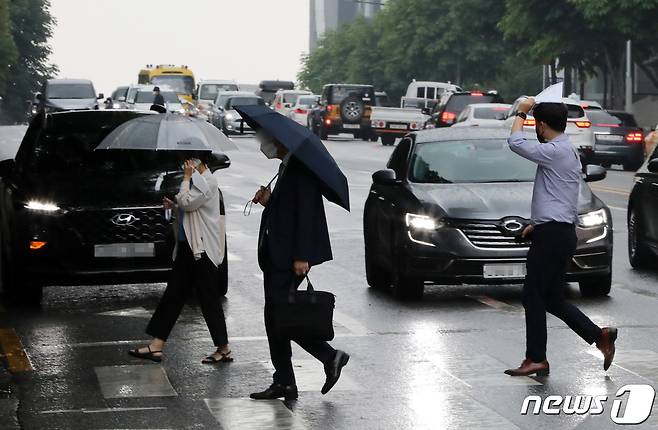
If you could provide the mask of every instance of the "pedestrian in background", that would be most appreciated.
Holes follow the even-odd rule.
[[[220,215],[220,199],[217,181],[208,168],[204,160],[190,159],[184,163],[184,177],[174,201],[164,198],[164,207],[173,211],[175,215],[174,234],[176,240],[173,269],[166,289],[146,329],[146,333],[154,337],[151,343],[145,347],[128,351],[133,356],[157,362],[161,361],[165,344],[173,327],[181,312],[186,300],[194,288],[205,320],[216,348],[215,352],[201,361],[205,364],[233,361],[228,341],[227,330],[218,287],[219,279],[218,265],[223,261],[225,251],[224,236]]]
[[[273,191],[262,186],[251,201],[265,206],[261,220],[258,247],[258,257],[259,265],[264,274],[265,306],[265,323],[272,363],[275,369],[272,386],[261,392],[253,393],[249,397],[259,400],[282,398],[289,400],[297,399],[298,393],[292,363],[291,339],[281,337],[274,328],[272,304],[274,300],[288,297],[292,288],[296,289],[309,271],[311,267],[333,259],[319,179],[303,165],[299,160],[280,143],[266,135],[260,134],[261,150],[267,158],[282,160],[279,170],[277,182]],[[324,395],[336,384],[343,368],[349,360],[349,355],[330,346],[327,342],[315,340],[292,339],[304,349],[325,365],[326,381],[321,391]]]
[[[530,98],[520,103],[508,143],[512,151],[538,165],[534,185],[531,210],[531,224],[524,229],[522,236],[532,240],[527,258],[527,273],[523,289],[523,303],[525,310],[527,348],[525,358],[518,369],[506,369],[505,373],[513,376],[546,375],[550,372],[546,354],[547,332],[546,321],[546,310],[558,317],[589,344],[595,343],[604,356],[604,370],[608,369],[614,357],[617,329],[613,327],[600,328],[595,324],[575,306],[565,301],[565,274],[576,248],[577,238],[575,230],[578,214],[577,205],[582,172],[579,156],[564,131],[567,123],[567,107],[562,103],[540,103],[534,106],[534,99]],[[533,108],[536,133],[539,143],[525,139],[523,132],[523,125],[528,113]]]
[[[154,94],[154,98],[153,105],[156,105],[165,107],[165,101],[163,96],[160,91],[160,89],[157,85],[153,90]]]

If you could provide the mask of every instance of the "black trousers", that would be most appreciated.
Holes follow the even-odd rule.
[[[601,329],[575,306],[565,301],[565,274],[576,247],[577,239],[574,224],[550,222],[535,227],[531,237],[532,241],[527,259],[527,273],[523,290],[523,304],[525,309],[526,331],[526,357],[535,362],[540,362],[546,359],[546,348],[547,338],[546,315],[547,311],[564,321],[568,326],[589,344],[598,341],[601,335]]]
[[[224,314],[218,289],[218,269],[204,252],[200,259],[196,260],[187,242],[179,242],[178,249],[170,279],[163,296],[158,305],[146,329],[146,333],[166,341],[177,320],[192,289],[194,287],[205,320],[215,346],[220,347],[228,344],[228,337]]]
[[[275,369],[273,380],[274,384],[291,385],[296,384],[291,358],[292,358],[291,339],[278,337],[273,327],[272,322],[271,302],[274,297],[287,297],[293,281],[296,288],[303,279],[296,276],[293,271],[275,271],[265,270],[264,275],[265,301],[265,324],[272,363]],[[327,365],[334,357],[337,351],[326,342],[309,340],[292,339],[305,350],[322,363]]]

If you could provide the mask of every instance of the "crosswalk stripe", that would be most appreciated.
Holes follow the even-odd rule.
[[[522,312],[523,310],[521,307],[515,306],[492,298],[487,296],[476,296],[468,295],[466,296],[480,303],[498,310],[513,312]]]
[[[9,371],[13,373],[18,373],[33,371],[32,365],[28,356],[24,349],[22,344],[17,334],[14,329],[1,328],[0,331],[0,346],[8,363]]]

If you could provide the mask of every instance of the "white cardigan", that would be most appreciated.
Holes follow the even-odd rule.
[[[200,175],[206,180],[208,187],[204,191],[191,184],[189,180],[184,180],[181,184],[179,192],[176,196],[176,209],[173,213],[177,215],[179,207],[184,211],[183,226],[187,241],[196,259],[201,258],[201,254],[205,252],[214,265],[218,266],[222,263],[225,253],[225,237],[226,229],[224,216],[220,214],[220,196],[217,180],[208,168]],[[179,219],[176,215],[173,225],[176,242],[173,258],[176,256],[178,245]]]

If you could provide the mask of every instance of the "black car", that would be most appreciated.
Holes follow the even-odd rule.
[[[310,129],[322,139],[326,139],[330,135],[345,133],[353,135],[355,139],[368,139],[376,142],[378,137],[372,128],[370,119],[371,109],[377,102],[375,89],[372,85],[350,84],[329,84],[324,86],[318,106],[309,113],[308,120]]]
[[[529,223],[532,191],[537,165],[511,152],[506,141],[510,131],[499,129],[445,128],[411,133],[400,142],[392,154],[386,168],[373,174],[373,182],[364,208],[365,263],[368,284],[376,289],[392,285],[397,298],[421,298],[426,282],[438,284],[520,283],[525,275],[525,264],[529,243],[520,240],[521,230]],[[593,194],[588,185],[582,181],[579,198],[578,247],[568,270],[567,280],[579,282],[581,293],[588,295],[606,295],[611,289],[612,219],[608,207]],[[606,173],[604,167],[589,165],[586,181],[602,180]]]
[[[94,87],[91,81],[84,79],[50,79],[44,84],[41,92],[36,95],[38,101],[37,110],[43,110],[48,113],[62,111],[76,110],[99,109],[98,99],[103,99],[105,95],[101,94],[96,96]]]
[[[586,114],[591,122],[595,140],[593,162],[609,167],[613,164],[622,164],[624,169],[628,171],[635,171],[643,164],[644,158],[643,148],[644,136],[643,130],[638,125],[633,115],[626,112],[587,109]]]
[[[654,268],[658,266],[658,147],[635,175],[635,183],[629,198],[628,209],[628,251],[630,263],[634,268]]]
[[[163,196],[174,197],[183,178],[178,157],[171,152],[131,151],[93,151],[103,138],[119,125],[126,121],[150,113],[116,110],[39,113],[30,124],[15,158],[0,162],[0,281],[4,292],[11,297],[28,302],[39,302],[45,285],[85,284],[99,282],[137,282],[165,280],[172,264],[173,234],[170,222],[165,219],[162,203]],[[231,163],[226,156],[217,156],[210,169],[226,167]]]
[[[425,128],[433,128],[448,127],[456,123],[457,118],[464,108],[470,104],[487,103],[503,103],[503,99],[495,92],[466,91],[462,92],[448,92],[444,93],[439,101],[432,110],[430,118],[426,122]]]

